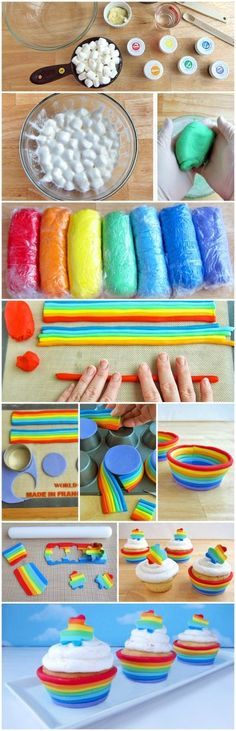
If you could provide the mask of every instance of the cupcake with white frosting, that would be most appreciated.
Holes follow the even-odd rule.
[[[202,664],[211,664],[213,663],[220,648],[220,645],[214,632],[209,629],[209,621],[201,614],[194,614],[188,625],[188,628],[179,634],[173,644],[173,648],[176,653],[178,659],[184,662]]]
[[[168,556],[170,558],[178,563],[182,563],[188,561],[193,550],[193,546],[189,537],[188,536],[186,531],[182,528],[178,528],[175,532],[172,539],[171,538],[169,542],[165,549]]]
[[[188,571],[192,585],[196,590],[204,594],[215,595],[223,593],[233,578],[233,573],[226,554],[227,548],[219,544],[214,547],[209,547],[206,553],[203,557],[196,557],[192,565],[188,570]]]
[[[154,544],[149,550],[146,560],[136,566],[136,574],[139,579],[144,582],[145,586],[151,591],[157,593],[167,592],[172,586],[173,581],[179,570],[179,568],[175,561],[169,558],[165,550],[161,548],[160,544]]]
[[[123,649],[119,650],[116,654],[120,661],[124,673],[129,679],[140,682],[155,682],[166,679],[176,656],[175,652],[172,650],[170,641],[166,629],[163,625],[163,620],[161,616],[156,615],[152,609],[141,613],[135,627],[131,632],[130,638],[126,641]]]
[[[37,671],[37,675],[54,702],[61,705],[73,708],[98,704],[105,700],[110,690],[112,680],[118,670],[114,665],[114,659],[109,645],[95,638],[92,627],[85,624],[84,614],[70,619],[67,628],[60,633],[60,643],[56,644],[49,648],[42,661],[42,665]]]
[[[144,534],[142,530],[137,528],[132,530],[130,536],[124,545],[121,549],[121,553],[125,558],[126,562],[136,563],[145,560],[146,557],[149,551],[149,547]]]

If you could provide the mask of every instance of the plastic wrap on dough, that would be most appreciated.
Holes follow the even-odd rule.
[[[160,297],[170,297],[171,293],[171,288],[169,282],[165,255],[163,247],[161,229],[157,212],[155,208],[150,206],[141,206],[131,211],[130,216],[131,224],[133,232],[138,271],[138,296],[143,297],[157,296]]]
[[[31,208],[23,208],[14,210],[10,223],[8,237],[7,279],[9,293],[13,296],[18,297],[35,297],[39,288],[39,241],[41,214],[38,210]]]
[[[104,275],[104,284],[107,291],[111,294],[119,296],[130,297],[135,296],[137,289],[137,268],[133,238],[129,215],[120,211],[116,211],[106,215],[103,220],[103,253]]]
[[[43,292],[51,296],[58,296],[67,293],[69,286],[67,270],[67,232],[69,223],[70,213],[68,209],[60,207],[49,207],[43,212],[41,221],[40,238],[39,264],[40,268],[40,284]]]
[[[187,205],[182,204],[171,207],[167,207],[162,210],[159,215],[161,226],[164,246],[167,256],[167,263],[169,278],[174,294],[177,295],[194,292],[203,286],[203,267],[200,252],[192,219],[191,213]]]
[[[232,268],[230,259],[228,239],[223,217],[221,209],[213,206],[207,207],[200,207],[193,210],[192,215],[193,222],[195,227],[196,235],[202,259],[204,270],[204,286],[213,288],[219,286],[228,285],[232,283],[233,277]]]
[[[68,263],[69,283],[70,291],[73,297],[85,298],[88,297],[99,297],[102,287],[102,254],[101,231],[101,215],[95,210],[84,209],[71,215],[68,231]]]

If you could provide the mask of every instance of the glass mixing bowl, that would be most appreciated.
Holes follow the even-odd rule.
[[[113,195],[126,183],[132,173],[137,159],[138,149],[137,133],[131,117],[118,101],[104,93],[89,94],[75,93],[55,93],[41,100],[32,110],[25,121],[20,134],[19,150],[21,162],[25,172],[32,183],[41,194],[53,200],[74,201],[103,200]],[[36,139],[46,119],[54,117],[57,113],[78,109],[84,107],[91,112],[101,109],[105,117],[109,119],[119,134],[120,141],[119,158],[113,170],[111,178],[104,183],[104,187],[97,192],[91,190],[84,194],[75,190],[71,192],[60,189],[53,183],[42,182],[44,174],[37,161],[35,153],[37,145]]]
[[[80,40],[89,30],[94,22],[97,14],[98,2],[42,2],[38,0],[31,2],[4,2],[4,16],[8,29],[18,42],[35,50],[46,51],[50,51],[65,47]]]

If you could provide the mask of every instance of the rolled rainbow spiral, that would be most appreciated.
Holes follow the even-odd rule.
[[[234,346],[231,336],[232,328],[228,327],[222,327],[217,323],[210,324],[178,326],[134,325],[127,326],[123,325],[117,326],[102,325],[94,326],[65,327],[61,326],[43,326],[38,336],[38,345],[42,347],[73,345],[79,346],[102,345],[118,345],[123,346],[130,345],[158,345],[162,346],[167,345],[192,344],[213,344]]]
[[[102,512],[104,513],[127,512],[127,506],[122,490],[123,487],[128,493],[132,491],[137,484],[141,481],[144,473],[143,463],[141,462],[139,467],[134,471],[127,475],[122,475],[117,478],[113,473],[106,468],[104,460],[100,466],[98,474],[98,485],[101,496],[101,500]]]
[[[182,487],[193,490],[206,491],[218,487],[232,464],[233,460],[230,454],[218,448],[209,446],[199,445],[180,445],[182,446],[172,448],[168,453],[167,458],[173,479]]]
[[[174,433],[162,431],[158,431],[158,461],[163,461],[167,459],[167,454],[170,449],[178,442],[179,436]]]
[[[43,410],[35,410],[13,411],[11,415],[11,422],[12,426],[19,426],[23,427],[27,426],[54,426],[63,424],[72,425],[78,425],[78,409],[54,409],[52,410],[47,409]]]
[[[48,300],[44,302],[43,311],[43,322],[47,323],[66,322],[79,322],[83,321],[94,322],[123,322],[128,321],[133,322],[183,322],[188,321],[207,322],[211,323],[216,321],[215,303],[212,301],[196,300],[184,301],[178,300],[169,301],[155,300],[112,300],[108,301],[96,300],[66,300],[64,301]]]
[[[145,463],[145,471],[149,479],[156,484],[156,452],[154,451],[146,458]]]

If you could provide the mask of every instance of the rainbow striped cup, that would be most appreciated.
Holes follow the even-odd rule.
[[[208,490],[218,487],[221,483],[226,473],[233,463],[233,459],[230,454],[218,448],[209,446],[199,445],[182,445],[172,448],[168,453],[167,458],[172,475],[175,481],[184,488],[201,491]]]
[[[179,436],[174,433],[162,431],[158,431],[158,461],[163,461],[167,459],[167,454],[170,449],[178,442],[179,438]]]
[[[176,655],[174,651],[156,654],[145,654],[128,652],[124,649],[116,652],[117,656],[120,660],[123,672],[128,678],[137,682],[157,682],[166,679],[170,669],[175,659]]]
[[[37,676],[54,702],[60,705],[72,708],[77,708],[95,705],[104,701],[107,697],[110,691],[112,680],[118,670],[115,666],[107,670],[94,673],[90,673],[72,674],[67,677],[63,677],[57,673],[49,674],[44,672],[43,665],[37,669]]]
[[[190,642],[177,640],[173,643],[174,650],[176,654],[178,659],[184,662],[198,664],[206,664],[208,665],[213,663],[220,648],[219,642],[205,643]]]
[[[232,570],[227,576],[219,576],[216,578],[198,573],[195,570],[192,565],[188,570],[188,572],[193,587],[200,592],[209,595],[215,595],[223,593],[233,578],[233,574]]]

